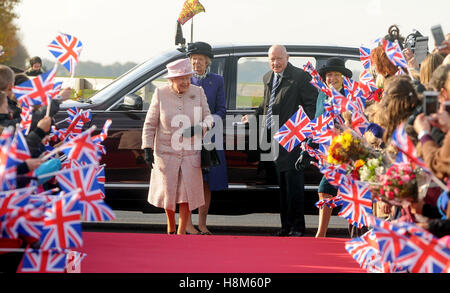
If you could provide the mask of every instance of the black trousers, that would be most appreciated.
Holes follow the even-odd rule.
[[[277,167],[277,175],[280,188],[280,214],[282,230],[289,232],[293,231],[296,232],[305,232],[304,200],[304,172],[293,169],[285,171],[280,171]]]

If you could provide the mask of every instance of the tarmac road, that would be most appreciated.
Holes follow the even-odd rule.
[[[241,215],[227,215],[209,214],[207,220],[209,229],[213,234],[226,235],[271,236],[280,229],[280,219],[278,213],[250,213]],[[166,233],[166,217],[164,212],[145,213],[138,211],[132,211],[114,210],[116,219],[108,222],[83,222],[83,231],[112,232],[157,233]],[[329,225],[327,236],[332,237],[349,237],[348,230],[348,225],[346,220],[337,216],[332,216]],[[317,229],[319,219],[318,215],[305,215],[306,231],[305,236],[310,237],[314,237]],[[194,226],[198,221],[198,216],[195,212],[192,216]]]
[[[278,191],[262,191],[238,191],[216,192],[212,194],[212,200],[207,222],[210,231],[215,234],[228,235],[271,236],[280,229],[279,204]],[[166,233],[166,217],[163,209],[155,208],[146,202],[147,191],[126,191],[122,190],[115,193],[107,193],[106,201],[114,210],[116,217],[114,221],[97,223],[99,222],[83,222],[83,231],[91,231],[129,232],[148,233]],[[318,200],[317,192],[305,192],[305,206],[306,236],[313,237],[316,233],[319,221],[318,210],[313,204]],[[347,220],[337,216],[336,208],[331,218],[327,235],[331,237],[349,237]],[[197,210],[192,214],[194,226],[198,221]],[[130,200],[123,200],[125,198]]]

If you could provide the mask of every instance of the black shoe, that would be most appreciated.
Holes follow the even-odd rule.
[[[287,235],[290,237],[302,237],[304,236],[304,232],[298,231],[292,231]]]
[[[289,235],[289,232],[286,230],[282,229],[280,230],[273,235],[273,236],[280,237],[284,237]]]

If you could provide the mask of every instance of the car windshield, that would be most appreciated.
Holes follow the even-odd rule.
[[[158,55],[154,58],[152,58],[145,62],[135,67],[116,79],[98,92],[88,100],[88,103],[96,104],[100,104],[109,98],[121,89],[132,82],[136,77],[141,76],[150,71],[167,62],[167,60],[172,60],[173,58],[182,54],[179,50],[171,50]]]

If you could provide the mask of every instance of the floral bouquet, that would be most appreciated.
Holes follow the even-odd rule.
[[[347,129],[342,133],[334,137],[330,145],[327,159],[328,163],[335,165],[343,164],[348,163],[352,164],[360,159],[364,159],[368,156],[369,152],[368,148],[364,144],[361,138],[359,138],[352,134],[351,130]]]
[[[373,196],[377,196],[390,202],[400,202],[404,200],[415,202],[418,200],[418,195],[419,187],[418,180],[419,170],[414,168],[408,163],[398,163],[389,167],[385,174],[378,176],[380,184],[372,185],[371,189]]]
[[[379,182],[379,177],[385,173],[386,169],[385,164],[381,155],[379,157],[375,158],[369,158],[366,163],[363,161],[361,167],[357,169],[358,175],[360,180],[363,181],[371,183],[375,183]],[[358,163],[357,165],[354,167],[358,167]]]

